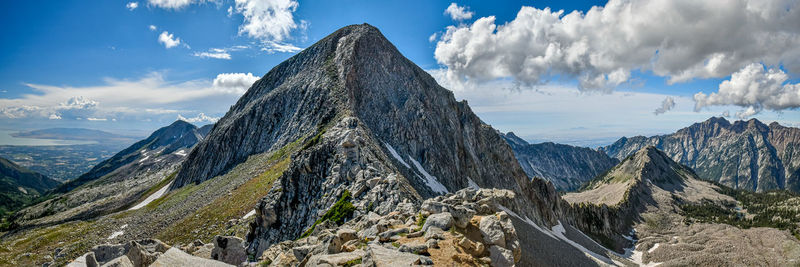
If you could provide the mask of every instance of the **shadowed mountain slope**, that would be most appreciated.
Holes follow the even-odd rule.
[[[549,142],[536,144],[530,144],[517,136],[512,132],[502,135],[512,148],[519,163],[527,175],[532,178],[537,177],[550,181],[558,191],[573,191],[578,189],[581,185],[616,165],[619,161],[606,155],[605,153],[588,148],[553,143]]]

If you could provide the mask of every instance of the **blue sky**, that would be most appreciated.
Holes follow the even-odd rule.
[[[143,135],[180,117],[202,125],[222,116],[253,80],[284,60],[342,26],[367,22],[377,27],[408,58],[431,73],[460,99],[467,99],[482,119],[502,131],[514,131],[528,140],[595,145],[626,135],[666,133],[726,112],[731,120],[740,118],[734,114],[753,108],[745,117],[798,126],[800,116],[793,95],[800,99],[797,73],[800,60],[798,31],[774,26],[800,22],[796,1],[775,1],[777,7],[755,7],[769,16],[764,23],[725,26],[749,30],[719,29],[704,36],[701,25],[725,22],[724,15],[743,17],[734,10],[712,10],[714,3],[693,6],[702,17],[693,19],[687,37],[665,32],[663,40],[633,26],[626,32],[617,31],[611,25],[635,24],[642,15],[629,12],[665,9],[664,19],[690,1],[634,0],[626,13],[613,14],[628,2],[580,1],[391,1],[194,0],[66,1],[3,1],[0,5],[0,34],[5,37],[0,46],[0,120],[6,129],[29,129],[72,126]],[[552,17],[566,21],[571,11],[581,12],[566,24],[572,27],[557,30],[522,13],[548,15],[559,10],[565,11]],[[563,55],[549,62],[536,48],[543,38],[563,48]],[[788,38],[757,47],[744,44],[752,37],[779,33],[787,34]],[[755,88],[746,84],[763,84],[770,70],[782,73],[789,78],[773,81],[772,87]],[[290,18],[248,17],[248,12],[257,12],[272,7]],[[511,39],[522,34],[537,35],[530,28],[549,33],[522,45]],[[579,60],[565,65],[573,48],[588,47]],[[741,73],[724,94],[711,95],[736,73]],[[476,54],[469,49],[481,44],[481,38],[490,38],[495,42]],[[755,100],[736,98],[736,90],[754,90]],[[674,104],[658,115],[653,113],[669,96]],[[602,15],[631,19],[607,22],[591,20]],[[527,57],[527,71],[512,60],[516,57]],[[461,17],[444,11],[453,5],[462,10]],[[566,30],[607,33],[600,35],[571,33]],[[482,26],[498,28],[487,35],[480,31]],[[713,32],[725,32],[729,35],[714,37]],[[704,12],[724,19],[708,19]],[[591,58],[608,57],[606,63]],[[594,6],[607,8],[589,11]],[[624,49],[622,56],[612,54]],[[694,97],[700,91],[707,96]],[[696,54],[676,53],[687,50]]]

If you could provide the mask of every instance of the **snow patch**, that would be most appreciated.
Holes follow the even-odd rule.
[[[655,250],[660,246],[660,243],[657,243],[652,246],[654,247],[651,247],[648,251],[648,253],[652,253]]]
[[[186,151],[182,149],[174,153],[175,154],[179,156],[182,156],[183,157],[187,155]]]
[[[146,156],[140,160],[139,159],[139,163],[141,163],[149,158],[149,156]]]
[[[164,195],[172,183],[173,182],[171,182],[166,185],[160,189],[149,196],[144,200],[138,204],[134,206],[127,210],[134,210],[139,209],[147,205],[148,204]]]
[[[424,169],[419,162],[410,157],[409,157],[411,161],[420,173],[424,176],[426,185],[430,188],[435,192],[444,194],[449,192],[447,188],[442,184],[438,180],[435,176],[433,176]]]
[[[468,182],[468,186],[471,188],[472,188],[476,190],[480,190],[480,186],[477,185],[473,180],[468,177],[467,178]]]
[[[123,231],[116,231],[112,233],[107,239],[113,239],[117,237],[122,235],[125,232]]]
[[[255,215],[256,211],[254,210],[256,209],[252,210],[246,214],[242,217],[242,220],[246,219],[254,215]]]
[[[384,144],[387,148],[392,156],[405,166],[406,168],[410,168],[410,167],[402,158],[392,146],[387,143],[384,142]]]

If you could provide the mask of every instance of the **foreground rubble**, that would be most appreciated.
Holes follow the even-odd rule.
[[[303,237],[296,240],[287,240],[273,245],[259,255],[247,255],[245,242],[238,237],[217,236],[208,245],[199,240],[190,244],[172,247],[157,240],[149,239],[121,244],[96,246],[89,252],[72,262],[68,266],[250,266],[418,266],[422,265],[513,266],[520,260],[521,249],[517,234],[509,216],[501,207],[501,203],[514,198],[514,193],[508,190],[467,188],[454,193],[425,200],[419,209],[411,203],[399,203],[394,210],[383,216],[371,212],[357,216],[339,225],[329,220],[318,223]]]

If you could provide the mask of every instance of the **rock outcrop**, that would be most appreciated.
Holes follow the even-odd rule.
[[[335,266],[361,264],[365,266],[406,266],[435,265],[439,266],[470,265],[512,266],[520,262],[522,250],[515,228],[509,216],[501,207],[504,203],[508,205],[514,202],[515,194],[509,190],[485,189],[478,190],[467,188],[445,197],[441,196],[426,200],[419,209],[406,203],[397,206],[395,210],[382,216],[372,212],[357,216],[340,226],[333,224],[318,224],[311,234],[294,241],[288,240],[272,245],[260,255],[259,261],[274,266]],[[456,218],[450,213],[457,210],[466,210]],[[456,219],[466,221],[465,225],[453,224]]]
[[[782,189],[800,192],[800,129],[782,126],[777,123],[766,125],[755,119],[731,123],[725,119],[716,117],[679,130],[672,134],[649,137],[638,136],[629,138],[623,137],[611,145],[600,148],[609,155],[621,160],[643,147],[651,145],[663,151],[674,160],[695,170],[702,179],[718,182],[729,187],[759,192]]]
[[[527,175],[531,178],[538,177],[550,181],[558,191],[575,191],[584,183],[601,174],[617,164],[620,160],[610,157],[602,152],[587,148],[547,142],[535,144],[530,144],[517,136],[512,132],[502,135],[512,148],[517,160]]]

